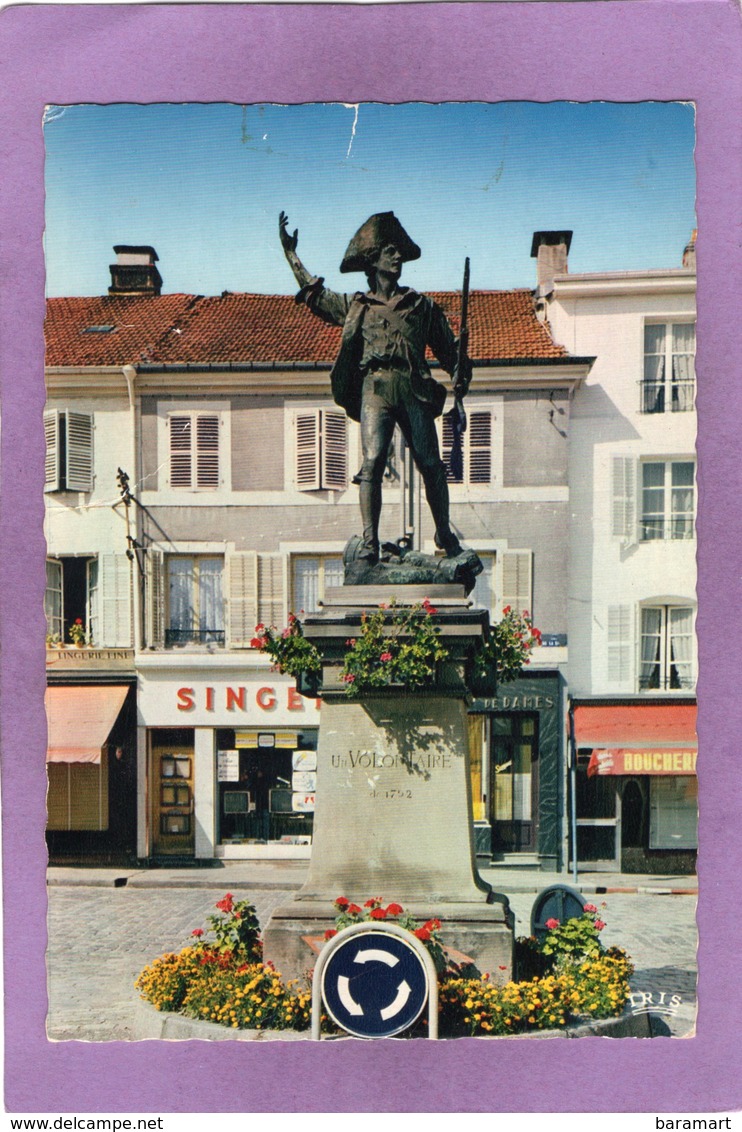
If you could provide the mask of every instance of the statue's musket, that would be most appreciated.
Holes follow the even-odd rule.
[[[461,314],[457,356],[453,377],[453,388],[455,396],[454,406],[447,415],[451,423],[452,443],[449,461],[450,472],[455,480],[463,479],[463,434],[466,430],[467,424],[466,414],[463,405],[463,400],[468,388],[468,382],[463,375],[468,357],[468,310],[470,267],[470,259],[466,256],[462,289]]]

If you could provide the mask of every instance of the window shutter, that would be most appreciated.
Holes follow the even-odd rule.
[[[505,550],[502,555],[502,595],[500,605],[500,611],[509,606],[514,610],[521,613],[526,609],[532,617],[532,552],[528,550]]]
[[[453,431],[451,421],[446,413],[440,418],[441,458],[447,470],[447,480],[451,483],[463,483],[463,475],[454,477],[450,467],[451,452],[453,445]]]
[[[68,410],[66,414],[66,489],[72,491],[91,491],[93,484],[93,462],[92,455],[93,433],[92,415]]]
[[[296,485],[299,490],[317,490],[320,486],[320,462],[319,458],[320,438],[320,417],[319,410],[298,414],[296,418]]]
[[[610,684],[628,684],[631,679],[631,607],[626,605],[609,606],[607,610],[607,679]]]
[[[492,474],[492,413],[488,410],[472,412],[469,415],[467,431],[469,452],[469,484],[487,484],[491,482]]]
[[[164,644],[165,616],[165,598],[163,557],[162,552],[156,549],[148,548],[146,556],[145,578],[146,584],[146,635],[147,645],[151,648],[161,648]]]
[[[321,415],[322,429],[322,440],[321,453],[322,457],[321,486],[326,489],[343,490],[347,485],[347,420],[345,413],[332,410],[324,410]]]
[[[218,414],[198,414],[196,421],[196,442],[197,484],[198,488],[219,486],[219,436],[220,420]]]
[[[58,410],[46,410],[43,416],[46,447],[45,462],[45,477],[44,492],[60,491],[60,459],[59,426],[60,414]]]
[[[267,625],[279,626],[284,624],[284,557],[280,555],[260,554],[258,560],[258,615],[256,620]]]
[[[170,462],[170,487],[192,487],[192,454],[191,450],[192,422],[190,415],[171,415],[168,419],[170,433],[169,440]]]
[[[627,457],[613,457],[612,466],[612,535],[628,542],[634,542],[636,522],[635,517],[635,467],[633,458]]]
[[[111,647],[132,647],[132,639],[131,565],[125,554],[102,554],[99,559],[98,597],[100,632],[101,640],[93,643]]]
[[[230,648],[248,648],[255,635],[255,626],[260,619],[258,615],[258,555],[254,550],[232,553],[227,559],[228,573],[228,616],[227,620],[228,644]]]

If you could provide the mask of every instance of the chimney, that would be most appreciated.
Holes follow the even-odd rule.
[[[696,270],[696,251],[697,229],[693,229],[689,243],[686,246],[683,253],[682,264],[683,268],[688,268],[694,271]]]
[[[115,264],[110,265],[111,285],[108,290],[111,295],[149,294],[156,296],[161,295],[162,279],[156,265],[158,257],[154,248],[149,246],[115,245],[114,249],[117,259]]]
[[[573,235],[572,231],[561,230],[534,232],[531,250],[531,257],[537,260],[536,270],[537,274],[537,298],[543,298],[549,295],[553,290],[554,275],[568,273],[568,255]]]

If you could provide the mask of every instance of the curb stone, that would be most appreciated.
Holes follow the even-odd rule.
[[[241,1030],[228,1028],[215,1023],[191,1019],[176,1013],[161,1012],[142,999],[135,1004],[133,1015],[133,1040],[208,1041],[291,1041],[312,1040],[310,1031]],[[539,1040],[571,1039],[587,1037],[614,1038],[651,1038],[655,1036],[652,1016],[647,1014],[637,1015],[626,1013],[618,1017],[581,1022],[568,1029],[536,1031],[511,1035],[478,1036],[475,1040]],[[328,1035],[324,1040],[356,1040],[343,1035]],[[457,1041],[453,1038],[440,1040]]]

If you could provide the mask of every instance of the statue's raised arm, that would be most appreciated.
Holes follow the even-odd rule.
[[[306,269],[299,258],[296,251],[298,243],[298,228],[291,234],[288,229],[288,216],[282,210],[279,217],[279,236],[286,259],[300,287],[305,287],[312,282],[314,277]]]

